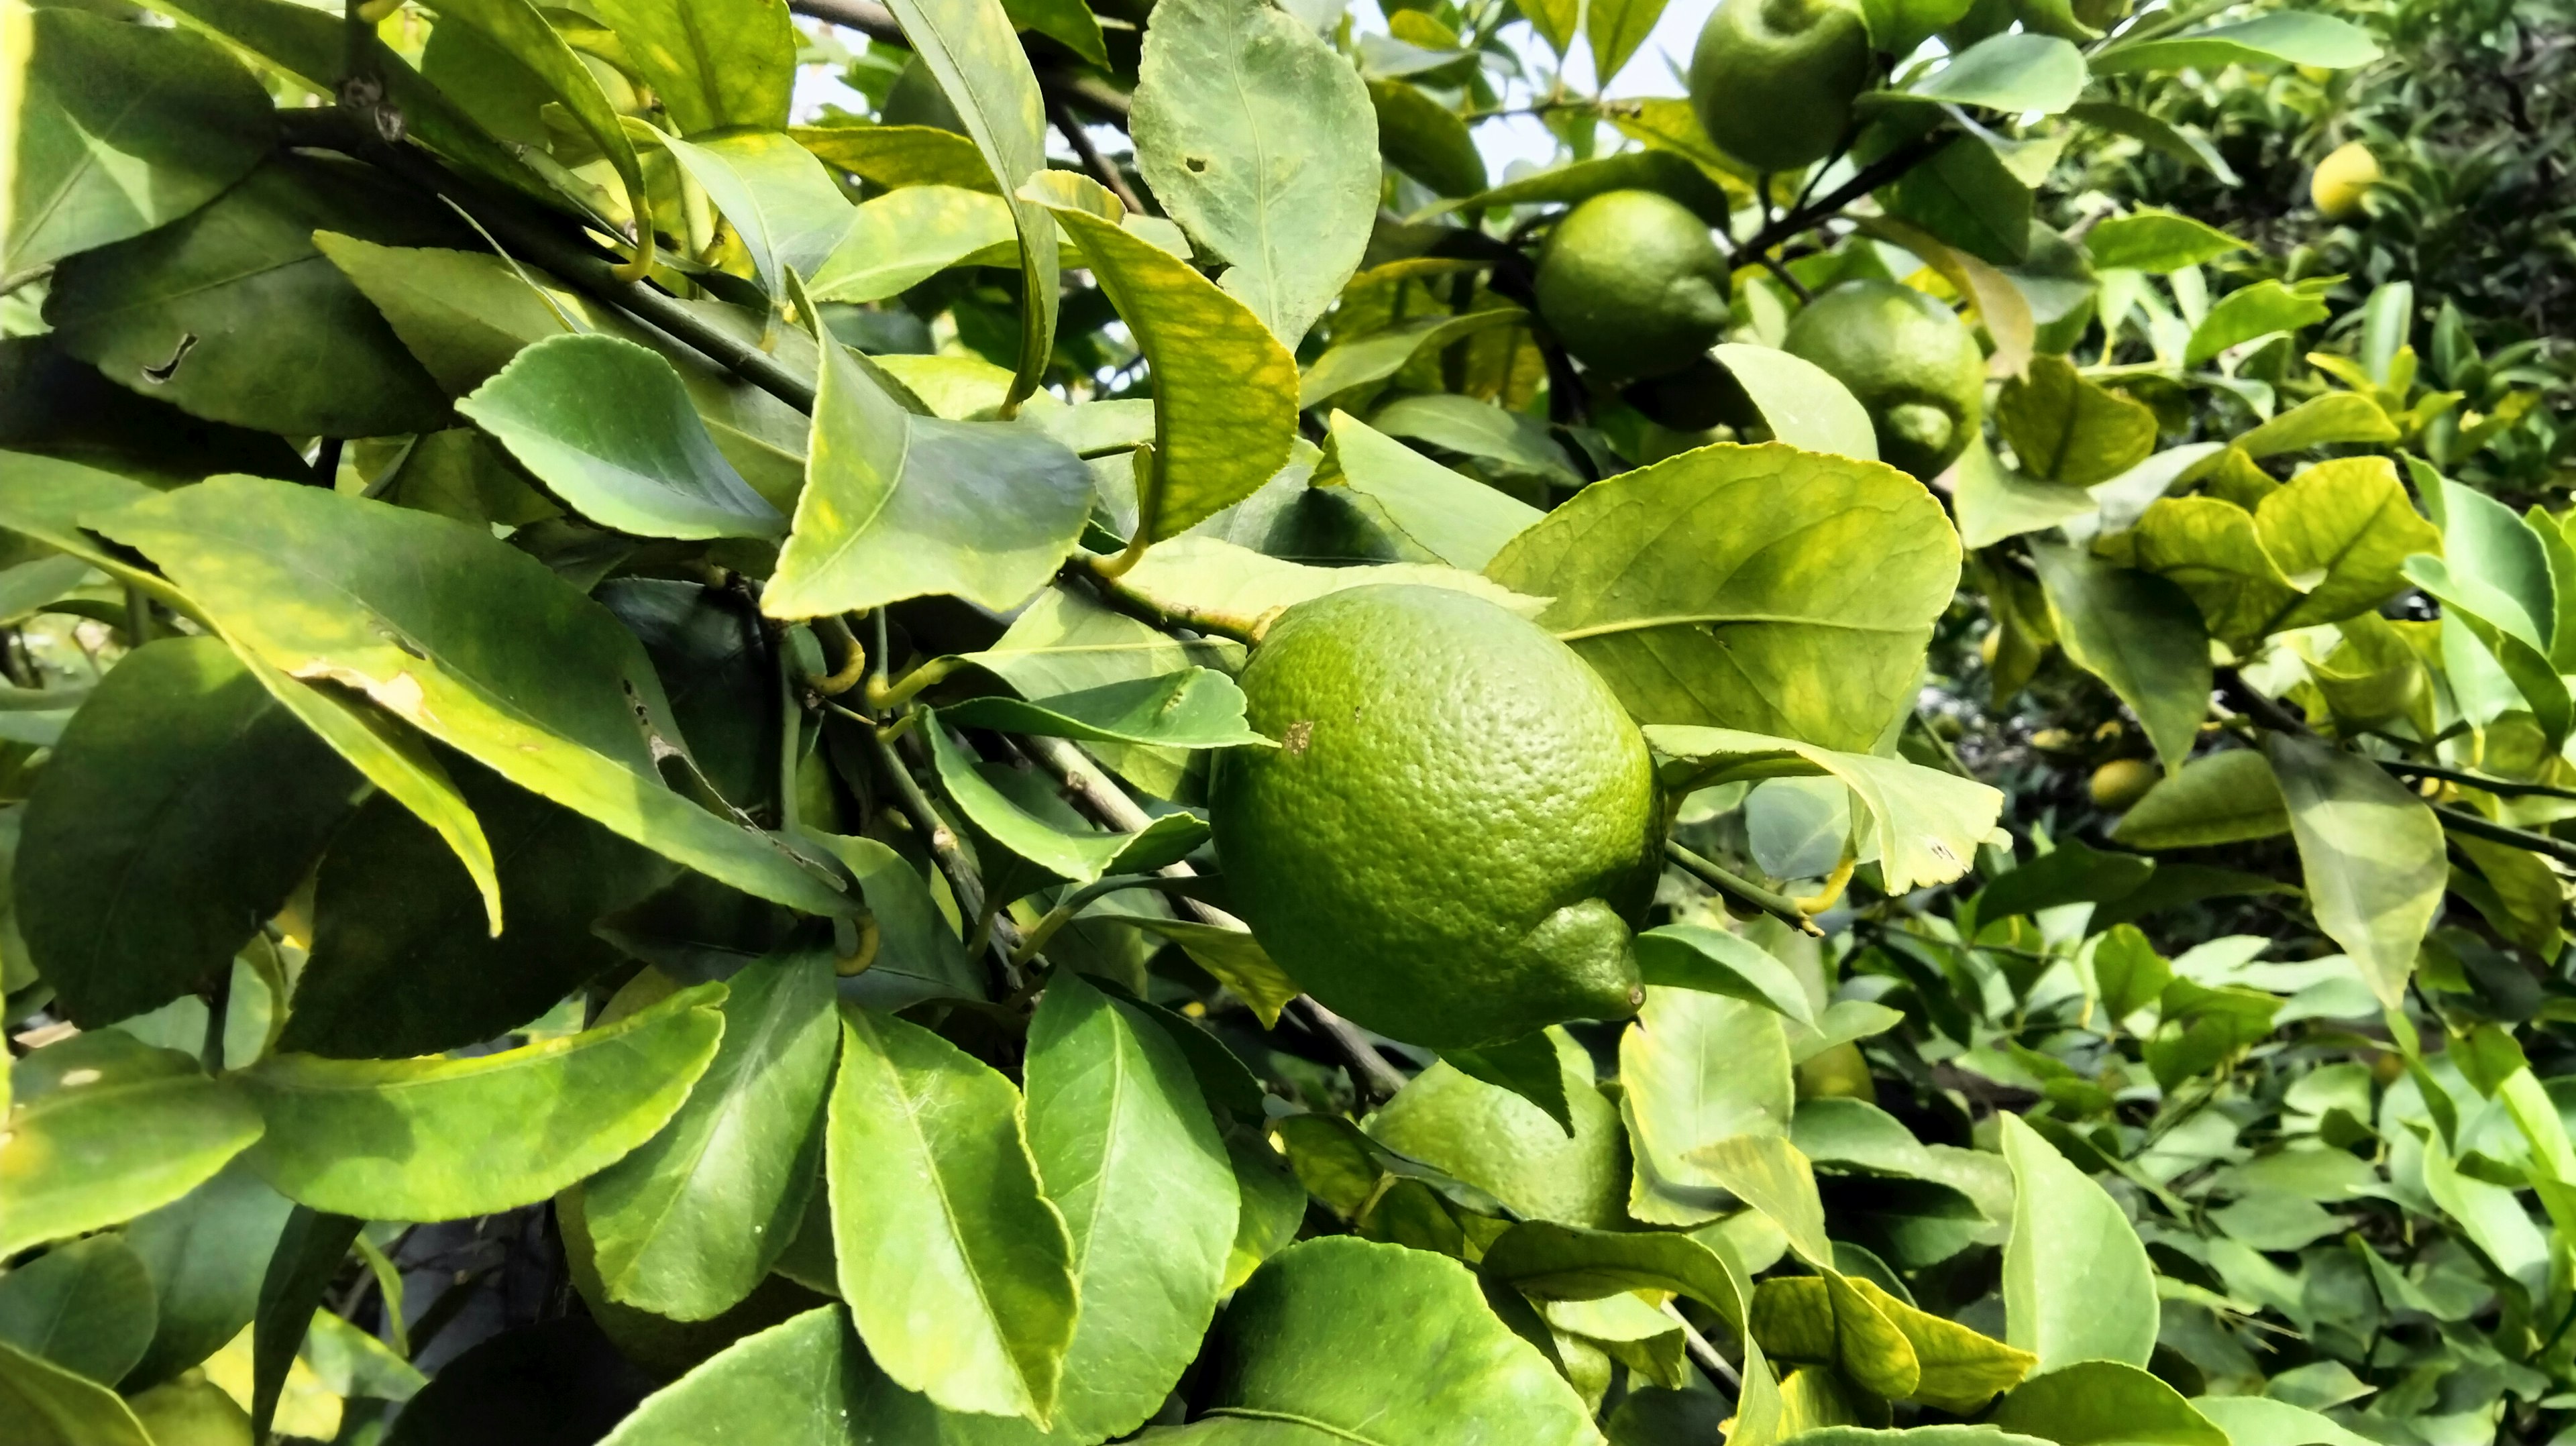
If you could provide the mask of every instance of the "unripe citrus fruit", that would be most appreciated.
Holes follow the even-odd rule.
[[[1795,1092],[1798,1099],[1831,1098],[1852,1098],[1875,1103],[1874,1082],[1865,1059],[1856,1044],[1846,1042],[1827,1049],[1794,1067]]]
[[[1928,481],[1955,460],[1980,425],[1986,364],[1972,334],[1947,307],[1920,291],[1889,281],[1854,279],[1821,294],[1793,319],[1782,341],[1783,349],[1820,367],[1843,384],[1873,417],[1881,460]]]
[[[2154,764],[2140,759],[2115,759],[2100,766],[2092,775],[2089,784],[2090,797],[2095,806],[2109,812],[2124,812],[2135,805],[2161,778],[2161,772]]]
[[[1290,607],[1255,647],[1241,678],[1250,723],[1282,746],[1226,755],[1211,786],[1211,817],[1232,900],[1270,956],[1324,1005],[1388,1036],[1435,1048],[1502,1042],[1569,1019],[1627,1017],[1643,1000],[1629,924],[1650,900],[1658,870],[1659,801],[1645,742],[1605,683],[1560,640],[1496,604],[1449,588],[1370,584]]]
[[[1542,251],[1533,289],[1542,319],[1571,353],[1593,368],[1624,378],[1673,372],[1704,356],[1728,322],[1729,270],[1703,219],[1661,193],[1620,189],[1588,198],[1558,222]]]
[[[2380,181],[2382,172],[2374,155],[2362,142],[2349,142],[2328,154],[2318,165],[2311,178],[2311,200],[2322,216],[2333,221],[2350,220],[2362,214],[2362,202],[2369,189]]]
[[[1872,52],[1860,0],[1721,0],[1697,39],[1689,70],[1689,94],[1705,131],[1723,151],[1765,172],[1798,170],[1828,155],[1851,125],[1854,101],[1869,82]]]

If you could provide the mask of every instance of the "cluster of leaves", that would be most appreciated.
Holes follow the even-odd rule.
[[[1553,1442],[2449,1442],[2546,1433],[2576,1385],[2576,1168],[2555,1080],[2576,561],[2564,520],[2445,478],[2499,435],[2416,383],[2412,300],[2371,305],[2354,351],[2285,360],[2333,311],[2311,281],[2205,282],[2241,238],[2147,205],[2063,237],[2034,222],[2059,156],[2107,131],[2207,163],[2208,145],[2129,96],[2133,78],[2368,63],[2367,35],[2322,14],[2032,4],[1971,36],[1966,0],[1866,5],[1881,87],[1812,175],[1753,176],[1707,141],[1686,100],[1573,97],[1524,36],[1615,75],[1662,13],[1648,3],[1399,8],[1385,34],[1258,0],[1167,0],[1134,15],[1056,0],[813,1],[873,37],[852,70],[875,113],[790,127],[800,37],[776,0],[457,0],[329,15],[281,0],[155,0],[155,15],[0,9],[0,114],[9,114],[0,486],[7,1073],[0,1163],[0,1421],[40,1443],[521,1440]],[[1471,590],[1565,637],[1645,727],[1676,809],[1638,1014],[1445,1056],[1360,1031],[1299,991],[1230,913],[1200,800],[1213,756],[1262,746],[1231,676],[1279,609],[1387,579]],[[1529,308],[1533,243],[1566,204],[1642,187],[1726,224],[1738,327],[1699,374],[1724,425],[1576,366]],[[1814,290],[1894,276],[1963,309],[1991,352],[1993,425],[1933,490],[1881,463],[1861,404],[1772,343]],[[1994,714],[2027,693],[2163,775],[2116,825],[1978,780],[1944,738],[1981,685]],[[1529,108],[1566,134],[1571,160],[1493,184],[1472,127]]]

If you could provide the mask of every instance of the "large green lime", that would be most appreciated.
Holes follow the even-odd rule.
[[[1241,679],[1251,724],[1283,746],[1227,754],[1212,785],[1211,816],[1232,899],[1272,958],[1325,1005],[1385,1035],[1434,1048],[1501,1042],[1568,1019],[1627,1017],[1643,999],[1629,924],[1650,900],[1658,868],[1659,805],[1643,738],[1598,675],[1554,636],[1495,604],[1453,589],[1373,584],[1330,594],[1284,611],[1255,649]]]
[[[1764,172],[1796,171],[1828,155],[1852,125],[1854,101],[1869,84],[1872,61],[1866,22],[1860,0],[1721,0],[1697,39],[1689,69],[1689,93],[1704,129],[1721,150]]]
[[[1661,193],[1633,189],[1605,192],[1584,201],[1558,222],[1543,249],[1534,286],[1541,316],[1570,353],[1592,367],[1619,377],[1653,376],[1675,371],[1704,356],[1728,322],[1729,269],[1703,218]]]
[[[1783,349],[1813,363],[1840,381],[1873,417],[1881,459],[1926,481],[1955,461],[1980,424],[1986,366],[1975,338],[1949,309],[1919,290],[1888,281],[1855,279],[1819,295],[1793,318],[1782,343]]]

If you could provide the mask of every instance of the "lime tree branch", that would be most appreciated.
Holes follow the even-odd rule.
[[[790,0],[790,10],[809,18],[860,31],[872,39],[909,47],[893,11],[876,0]],[[1130,108],[1129,96],[1095,77],[1039,67],[1036,73],[1042,88],[1051,96],[1069,102],[1115,124],[1125,125]]]
[[[1664,844],[1665,856],[1686,871],[1726,896],[1770,915],[1810,935],[1821,937],[1823,930],[1788,897],[1762,887],[1669,839]]]
[[[1856,172],[1851,178],[1811,203],[1800,206],[1761,227],[1737,247],[1737,255],[1749,255],[1758,260],[1773,249],[1833,219],[1850,203],[1899,179],[1934,156],[1960,136],[1958,131],[1944,131],[1907,143]]]

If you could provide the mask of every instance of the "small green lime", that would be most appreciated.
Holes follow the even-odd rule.
[[[1241,678],[1251,725],[1283,746],[1226,754],[1211,785],[1211,818],[1231,897],[1269,955],[1321,1003],[1385,1035],[1437,1049],[1501,1042],[1565,1020],[1627,1017],[1643,999],[1629,926],[1653,896],[1661,809],[1644,740],[1605,683],[1561,641],[1499,605],[1454,589],[1368,584],[1288,608],[1255,648]]]
[[[1794,1067],[1795,1096],[1801,1100],[1821,1098],[1852,1098],[1874,1103],[1876,1099],[1874,1081],[1865,1058],[1856,1044],[1848,1042],[1831,1047]]]
[[[1796,315],[1782,340],[1783,349],[1820,367],[1843,384],[1873,417],[1881,459],[1928,481],[1955,460],[1980,425],[1986,364],[1972,334],[1949,309],[1921,291],[1889,281],[1854,279],[1823,293]]]
[[[1697,39],[1689,69],[1689,96],[1707,134],[1723,151],[1762,172],[1798,171],[1831,153],[1852,125],[1854,101],[1869,84],[1872,61],[1867,26],[1860,0],[1721,0]]]
[[[2088,792],[2095,806],[2109,812],[2125,812],[2146,795],[2163,776],[2153,763],[2141,759],[2127,758],[2104,763],[2090,776]]]
[[[1661,193],[1634,189],[1605,192],[1583,201],[1558,222],[1542,251],[1534,287],[1541,318],[1573,355],[1595,369],[1620,377],[1654,376],[1679,370],[1704,355],[1728,323],[1729,270],[1703,219]]]

